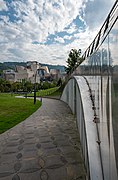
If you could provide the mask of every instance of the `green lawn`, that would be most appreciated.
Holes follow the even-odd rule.
[[[17,124],[24,120],[34,112],[41,106],[41,102],[37,100],[35,106],[33,103],[33,99],[23,98],[15,98],[14,94],[12,97],[10,94],[0,93],[0,134],[4,132]]]
[[[47,95],[48,96],[50,97],[51,95],[51,97],[56,96],[54,97],[59,96],[60,97],[62,93],[62,89],[61,91],[60,88],[58,89],[52,93]]]
[[[44,90],[38,90],[40,91],[36,92],[36,96],[41,97],[47,96],[52,94],[58,90],[60,88],[58,87],[53,87],[55,88],[51,88]],[[34,96],[34,93],[30,94],[27,95],[29,96]]]

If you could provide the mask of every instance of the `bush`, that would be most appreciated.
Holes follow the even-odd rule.
[[[41,89],[47,89],[51,88],[56,87],[56,84],[52,82],[53,83],[48,82],[45,82],[41,83]]]

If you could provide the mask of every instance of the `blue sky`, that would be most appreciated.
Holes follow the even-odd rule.
[[[34,60],[40,63],[44,63],[66,65],[68,54],[71,48],[82,49],[83,53],[94,38],[114,3],[114,0],[51,0],[0,0],[0,62],[13,61],[32,61]]]

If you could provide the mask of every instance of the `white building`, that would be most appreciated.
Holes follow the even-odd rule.
[[[34,82],[40,83],[40,74],[38,73],[38,69],[42,68],[41,67],[39,63],[35,61],[31,61],[27,62],[27,67],[21,66],[16,66],[16,67],[15,71],[10,69],[11,70],[4,70],[3,73],[3,78],[6,80],[13,82],[22,82],[23,80],[30,81],[32,83],[36,83]]]
[[[3,78],[6,80],[13,82],[22,82],[23,80],[30,81],[32,83],[36,83],[34,82],[40,83],[40,81],[49,81],[53,79],[58,80],[59,80],[59,78],[63,79],[64,75],[61,73],[59,69],[51,69],[49,73],[49,70],[47,66],[42,66],[36,61],[28,61],[26,67],[22,66],[16,66],[15,71],[10,69],[6,70],[3,71]]]
[[[52,69],[51,68],[50,73],[53,79],[58,80],[60,77],[61,79],[61,74],[59,69]]]

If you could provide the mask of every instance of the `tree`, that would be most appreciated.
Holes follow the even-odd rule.
[[[60,77],[57,83],[57,86],[61,86],[62,85],[62,81]]]
[[[5,80],[1,78],[0,79],[0,92],[10,92],[11,88],[11,86],[12,86],[10,82]]]
[[[69,52],[69,56],[66,62],[67,62],[67,65],[66,70],[67,74],[75,67],[79,66],[83,60],[81,56],[80,58],[81,53],[81,49],[78,50],[78,51],[75,49],[71,49],[70,54]]]
[[[11,87],[11,91],[16,92],[20,91],[18,90],[21,89],[21,83],[19,82],[13,82]]]

